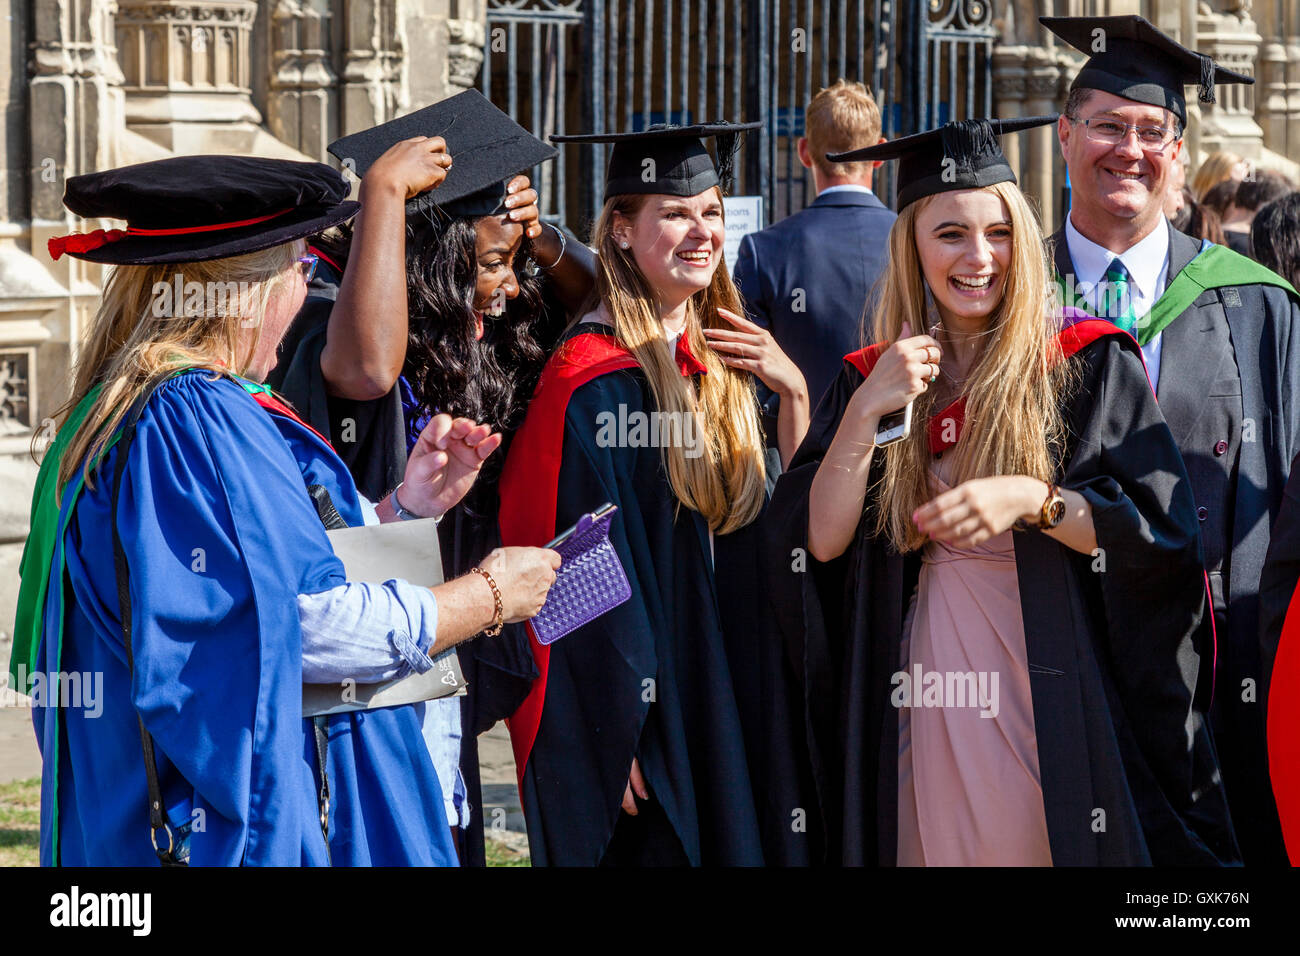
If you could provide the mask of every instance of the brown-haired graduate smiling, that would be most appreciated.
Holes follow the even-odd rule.
[[[920,866],[1212,864],[1234,860],[1236,849],[1206,729],[1194,723],[1195,647],[1205,603],[1191,495],[1177,450],[1151,393],[1136,343],[1107,322],[1051,308],[1049,274],[1040,230],[996,137],[1053,121],[1045,118],[967,121],[831,158],[835,161],[897,159],[900,210],[875,319],[874,345],[848,355],[769,506],[768,581],[777,623],[802,680],[825,856],[830,863]],[[880,420],[909,403],[914,407],[910,436],[878,446]],[[792,569],[787,555],[806,549],[809,567]]]
[[[749,126],[711,125],[562,138],[570,142],[612,142],[602,211],[592,236],[599,258],[596,294],[547,365],[502,473],[502,541],[542,543],[606,501],[618,506],[610,535],[631,584],[630,600],[552,645],[532,644],[540,676],[510,724],[534,863],[584,865],[754,864],[781,861],[795,803],[757,783],[778,741],[761,723],[768,716],[757,695],[763,659],[752,639],[756,631],[755,523],[765,504],[765,454],[751,371],[791,400],[782,402],[782,446],[788,455],[806,427],[807,397],[802,375],[766,333],[739,317],[740,303],[723,262],[722,188],[732,149],[720,141],[717,167],[700,137],[734,138]],[[621,419],[643,423],[641,428],[600,427]]]

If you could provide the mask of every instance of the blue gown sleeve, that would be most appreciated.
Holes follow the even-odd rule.
[[[350,679],[363,683],[386,681],[428,671],[435,662],[427,654],[436,638],[438,607],[432,590],[395,579],[380,583],[350,582],[313,595],[299,595],[297,601],[303,639],[303,675],[307,683],[332,683]]]

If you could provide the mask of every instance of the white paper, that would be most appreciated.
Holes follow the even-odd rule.
[[[334,553],[342,560],[348,581],[379,583],[393,579],[401,579],[418,586],[432,587],[444,581],[435,520],[430,518],[327,531]],[[339,684],[303,684],[303,713],[305,717],[400,705],[466,693],[466,684],[453,647],[434,659],[435,666],[423,674],[413,674],[397,680],[370,684],[347,682]]]

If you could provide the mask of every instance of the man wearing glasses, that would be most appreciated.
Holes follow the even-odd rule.
[[[1234,824],[1246,864],[1285,864],[1286,859],[1269,782],[1265,743],[1265,688],[1271,656],[1259,648],[1260,576],[1287,476],[1300,442],[1300,311],[1293,291],[1281,278],[1223,247],[1200,242],[1174,230],[1163,215],[1164,196],[1181,157],[1186,119],[1185,85],[1198,84],[1202,102],[1214,102],[1214,84],[1254,83],[1173,41],[1139,16],[1039,19],[1049,30],[1090,57],[1074,81],[1057,132],[1072,186],[1072,209],[1054,239],[1058,281],[1066,300],[1117,324],[1138,339],[1161,409],[1182,453],[1195,498],[1213,609],[1218,652],[1206,641],[1200,651],[1197,701],[1202,709],[1212,697],[1210,717]],[[1191,656],[1189,673],[1196,674],[1198,662]]]

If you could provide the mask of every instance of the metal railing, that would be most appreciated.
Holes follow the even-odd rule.
[[[643,129],[653,123],[762,120],[766,124],[743,142],[734,193],[762,195],[768,223],[797,211],[813,199],[811,175],[797,160],[796,142],[803,135],[804,109],[816,91],[840,78],[863,81],[873,92],[881,109],[883,133],[889,139],[957,118],[988,115],[992,107],[992,47],[996,37],[989,0],[530,0],[489,0],[482,90],[540,138],[564,131],[625,131]],[[566,147],[559,159],[538,169],[543,215],[566,221],[580,232],[599,209],[608,146]],[[878,172],[877,193],[892,199],[892,171],[888,165]]]

